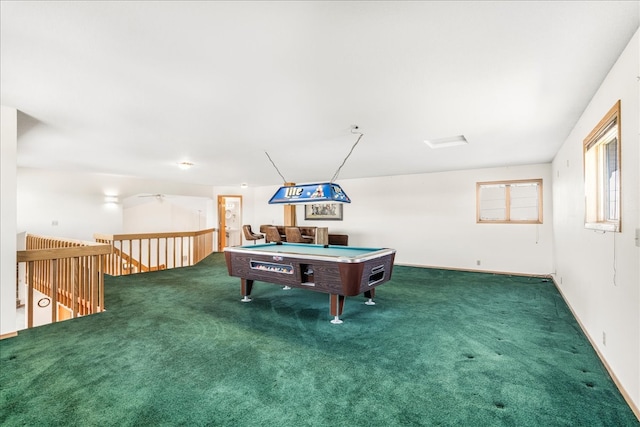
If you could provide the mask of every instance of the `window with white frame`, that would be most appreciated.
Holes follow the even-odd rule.
[[[477,203],[477,223],[520,223],[541,224],[543,220],[542,212],[542,179],[532,179],[530,180],[521,180],[480,182],[476,183]]]
[[[620,130],[620,100],[616,103],[584,141],[584,173],[585,195],[585,228],[617,232],[621,231],[620,222],[621,201],[620,194],[621,157]]]

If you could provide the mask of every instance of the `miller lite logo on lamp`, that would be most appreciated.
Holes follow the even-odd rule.
[[[290,186],[283,186],[279,188],[269,202],[269,204],[283,204],[319,202],[334,202],[351,203],[350,199],[338,184],[328,182],[323,183],[309,184]]]

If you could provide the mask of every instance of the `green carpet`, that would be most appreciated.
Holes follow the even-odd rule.
[[[283,290],[277,285],[255,282],[252,303],[240,303],[239,278],[228,277],[222,254],[213,254],[197,266],[130,276],[106,278],[106,312],[20,332],[16,338],[0,341],[0,423],[4,426],[177,426],[476,426],[636,426],[640,424],[613,383],[553,284],[542,279],[395,266],[393,280],[377,288],[376,306],[366,306],[362,297],[346,298],[342,325],[330,324],[329,295],[299,289]]]

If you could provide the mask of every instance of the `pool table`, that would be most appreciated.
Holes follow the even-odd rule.
[[[386,248],[366,248],[342,246],[286,243],[267,243],[263,244],[224,248],[224,252],[229,275],[241,278],[242,302],[249,302],[254,280],[282,285],[287,289],[294,287],[330,294],[330,311],[333,318],[332,323],[336,324],[343,323],[339,317],[342,313],[345,297],[363,294],[367,300],[365,304],[374,305],[373,299],[376,287],[390,280],[395,256],[395,250]]]

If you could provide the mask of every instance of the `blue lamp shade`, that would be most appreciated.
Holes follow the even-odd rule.
[[[325,183],[309,184],[290,186],[283,186],[279,188],[269,201],[269,204],[283,204],[306,203],[333,202],[351,203],[350,199],[338,184],[327,182]]]

